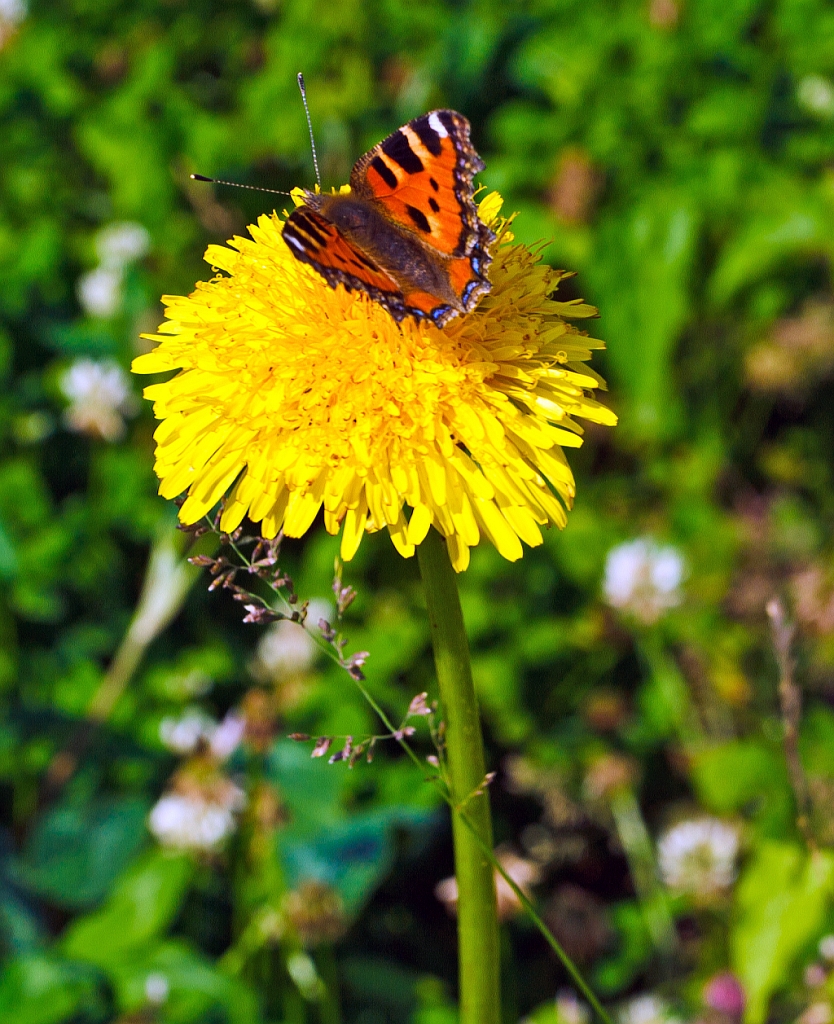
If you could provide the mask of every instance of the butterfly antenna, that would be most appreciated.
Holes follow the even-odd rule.
[[[236,187],[287,196],[292,196],[288,192],[276,190],[216,179],[197,174],[191,174],[189,178],[199,181]]]
[[[298,83],[306,116],[310,140],[315,173],[319,190],[321,190],[321,181],[313,132],[306,94],[306,88],[303,75],[300,71],[297,76]]]

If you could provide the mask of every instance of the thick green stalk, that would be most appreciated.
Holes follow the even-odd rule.
[[[492,825],[487,791],[473,795],[483,787],[486,769],[477,700],[473,685],[468,645],[454,572],[443,539],[432,529],[417,551],[425,590],[445,731],[447,768],[453,808],[463,808],[481,843],[458,814],[453,812],[453,834],[458,900],[459,978],[460,1024],[499,1024],[501,1018],[498,929],[493,866],[483,852],[492,849]]]

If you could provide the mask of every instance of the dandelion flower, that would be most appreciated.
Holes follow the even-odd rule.
[[[558,302],[551,297],[565,273],[543,266],[535,253],[516,243],[497,215],[502,201],[494,192],[480,204],[480,215],[500,236],[493,248],[492,289],[475,310],[440,329],[431,324],[395,320],[366,296],[326,287],[317,272],[294,258],[281,236],[282,220],[265,214],[250,229],[251,239],[236,237],[228,247],[210,245],[205,258],[220,273],[186,297],[165,297],[168,319],[151,338],[160,344],[132,364],[139,374],[180,370],[172,379],[144,389],[158,416],[156,469],[165,498],[188,492],[179,516],[186,525],[197,522],[227,494],[220,527],[230,532],[248,515],[266,537],[303,535],[323,508],[324,525],[332,535],[342,531],[341,555],[352,558],[364,534],[386,528],[399,553],[409,557],[433,525],[445,537],[453,565],[459,572],[468,565],[470,548],[486,537],[507,560],[521,557],[523,542],[541,544],[541,526],[563,526],[576,489],[562,448],[580,446],[582,430],[575,417],[612,425],[615,415],[588,395],[603,381],[583,364],[604,344],[581,333],[570,320],[593,316],[596,310],[580,301]]]

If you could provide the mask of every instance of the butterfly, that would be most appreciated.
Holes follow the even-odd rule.
[[[379,143],[357,161],[350,176],[350,193],[326,194],[304,190],[304,204],[292,211],[283,228],[283,238],[296,258],[317,270],[330,286],[363,291],[383,306],[398,323],[408,316],[441,326],[457,315],[468,313],[492,287],[486,273],[492,259],[488,248],[497,236],[479,217],[473,198],[473,176],[485,166],[470,141],[470,123],[456,111],[441,109],[417,117]]]

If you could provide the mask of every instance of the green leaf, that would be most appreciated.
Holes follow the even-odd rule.
[[[820,706],[809,709],[802,722],[800,740],[801,759],[806,771],[811,775],[834,777],[834,714],[829,708]]]
[[[761,794],[763,790],[778,781],[779,785],[786,777],[778,756],[771,748],[755,740],[738,740],[711,747],[695,753],[692,763],[692,777],[700,799],[712,810],[718,813],[727,813],[736,811]]]
[[[672,358],[676,342],[690,312],[690,283],[699,219],[687,196],[658,188],[625,218],[610,219],[600,228],[596,251],[587,269],[592,285],[591,293],[602,309],[601,336],[606,339],[616,382],[627,395],[632,409],[626,422],[638,437],[650,439],[667,435],[674,426],[675,398],[673,390]]]
[[[0,882],[0,934],[4,947],[16,954],[33,953],[44,944],[46,929],[41,923],[33,909],[22,899],[12,886]]]
[[[349,991],[357,999],[387,1006],[398,1012],[397,1016],[402,1017],[405,1009],[414,1006],[419,979],[419,975],[412,969],[406,968],[381,957],[356,955],[348,958],[340,962],[340,973]]]
[[[593,987],[603,993],[613,993],[629,986],[638,974],[642,972],[652,956],[653,948],[651,937],[646,927],[644,912],[640,905],[633,901],[624,901],[614,907],[612,913],[612,921],[618,936],[617,950],[614,955],[604,960],[594,968],[592,979]]]
[[[355,913],[391,870],[397,849],[397,831],[414,840],[428,828],[435,816],[434,812],[404,807],[388,807],[366,814],[355,814],[344,823],[333,823],[313,836],[295,837],[292,828],[281,836],[280,851],[290,886],[296,886],[308,878],[324,882],[339,890],[348,913]]]
[[[149,807],[148,801],[137,799],[108,799],[85,806],[62,806],[47,812],[38,822],[27,842],[15,872],[27,885],[54,902],[67,907],[83,907],[96,902],[105,896],[120,873],[147,838],[145,822]]]
[[[90,972],[46,955],[33,955],[12,960],[0,976],[0,1024],[58,1024],[71,1018],[83,1000],[93,992],[95,987],[94,978]]]
[[[635,739],[654,741],[658,739],[687,734],[691,705],[687,685],[676,663],[651,640],[647,638],[642,650],[650,669],[650,673],[638,692],[638,701],[641,713],[639,725],[631,731]]]
[[[114,962],[110,967],[120,1009],[128,1014],[147,1005],[146,986],[149,976],[158,976],[167,986],[164,1015],[165,1024],[190,1024],[203,1019],[214,1008],[222,1008],[229,1024],[257,1024],[261,1019],[254,993],[243,982],[225,975],[206,958],[181,941],[165,941],[146,954]]]
[[[729,303],[738,292],[778,268],[787,261],[822,255],[831,250],[832,219],[815,197],[809,194],[799,179],[785,178],[772,183],[756,199],[761,210],[742,222],[737,233],[724,247],[709,285],[709,293],[713,302],[719,306]]]
[[[449,997],[444,985],[439,979],[432,977],[424,977],[416,986],[416,994],[419,1006],[409,1019],[409,1024],[458,1024],[459,1016],[456,1007]]]
[[[8,580],[13,579],[17,572],[18,566],[18,561],[17,556],[13,542],[2,522],[0,522],[0,580]]]
[[[834,855],[817,851],[808,854],[796,845],[764,841],[743,873],[736,894],[738,917],[731,935],[732,964],[747,994],[746,1024],[762,1024],[767,1016],[770,999],[787,981],[798,955],[824,931],[826,914],[834,891]]]
[[[271,777],[279,786],[292,816],[293,830],[298,832],[309,831],[314,833],[344,819],[341,797],[344,786],[344,778],[340,772],[331,770],[319,760],[310,758],[310,748],[291,741],[278,741],[273,747],[268,758],[268,771]]]
[[[192,874],[192,862],[184,855],[173,855],[155,850],[129,869],[116,886],[107,902],[101,910],[75,921],[67,930],[62,943],[63,951],[69,956],[90,962],[106,968],[164,931],[178,911]]]

